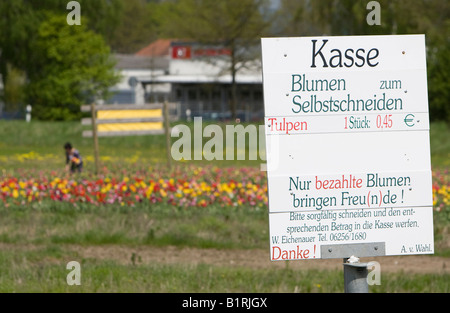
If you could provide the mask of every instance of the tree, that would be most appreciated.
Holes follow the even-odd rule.
[[[24,73],[16,68],[9,64],[7,65],[8,71],[8,75],[4,85],[4,90],[3,99],[6,104],[5,111],[16,112],[20,110],[20,105],[24,103],[25,98],[24,95],[25,77]]]
[[[47,19],[38,26],[37,36],[32,46],[33,53],[30,57],[30,64],[27,69],[28,78],[30,82],[27,88],[27,94],[28,102],[33,105],[33,115],[39,119],[62,120],[80,118],[80,105],[92,101],[97,97],[106,98],[108,94],[108,88],[118,82],[118,77],[114,71],[114,64],[110,56],[110,52],[102,37],[87,29],[85,22],[80,26],[69,26],[66,22],[66,16],[53,15],[49,14]]]
[[[76,0],[79,2],[81,9],[81,15],[85,18],[84,22],[87,24],[88,28],[98,34],[102,35],[105,41],[109,44],[113,38],[116,30],[121,20],[124,9],[128,4],[129,0]],[[70,12],[67,9],[68,0],[41,0],[37,1],[21,0],[14,0],[30,9],[35,14],[41,18],[45,18],[45,12],[60,15],[66,15]],[[9,0],[0,0],[3,1],[14,2]]]
[[[14,68],[24,70],[28,61],[28,57],[32,52],[30,48],[30,42],[32,42],[36,27],[40,22],[40,20],[30,7],[24,4],[23,0],[12,1],[0,0],[0,73],[2,74],[3,84],[6,85],[8,80],[8,68]]]
[[[20,97],[13,96],[7,91],[10,90],[16,95],[18,88],[17,73],[21,73],[30,84],[23,86],[26,90],[32,83],[34,87],[39,82],[31,81],[30,73],[36,70],[36,65],[35,50],[39,26],[52,14],[66,17],[69,12],[66,7],[68,2],[67,0],[43,0],[39,1],[17,0],[12,1],[8,0],[0,0],[0,72],[3,82],[6,87],[3,97],[7,108],[18,104],[16,103],[9,103],[11,99],[23,101],[27,100],[24,96]],[[105,39],[110,39],[112,36],[118,23],[118,18],[123,7],[123,0],[79,0],[82,8],[83,24],[83,31],[89,29],[101,34]],[[11,73],[16,77],[9,78],[11,69],[16,72]],[[41,87],[47,86],[51,89],[53,85],[46,85],[42,82]],[[37,79],[39,75],[34,75],[33,79]],[[38,92],[43,93],[44,89]]]
[[[259,49],[255,49],[258,45],[260,39],[269,28],[270,24],[268,17],[268,3],[264,0],[229,0],[225,1],[209,0],[183,0],[167,4],[173,7],[164,18],[166,22],[162,24],[163,34],[167,37],[188,39],[203,44],[220,46],[230,51],[230,56],[225,69],[231,76],[231,93],[230,110],[233,118],[236,118],[237,92],[236,76],[239,71],[247,66],[250,61],[254,61],[258,56]]]
[[[157,21],[155,17],[156,11],[159,7],[154,3],[148,3],[144,0],[127,0],[126,6],[122,10],[118,24],[109,42],[113,51],[121,53],[134,53],[157,38]]]

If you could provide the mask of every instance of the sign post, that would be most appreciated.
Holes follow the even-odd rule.
[[[349,263],[348,260],[344,258],[344,289],[346,293],[368,293],[368,283],[367,279],[368,273],[367,263],[361,263],[357,262],[353,263]]]
[[[269,200],[270,256],[272,261],[329,258],[342,258],[393,255],[434,254],[432,203],[432,192],[425,43],[425,35],[401,35],[397,36],[360,36],[281,38],[262,38],[262,44],[268,186]],[[367,271],[358,271],[363,264],[346,264],[343,272],[353,271],[367,276]]]

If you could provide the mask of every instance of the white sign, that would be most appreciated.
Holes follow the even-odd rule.
[[[269,203],[271,260],[280,260],[321,258],[321,246],[369,243],[384,243],[385,255],[425,254],[434,252],[433,241],[432,192],[425,48],[424,35],[402,35],[398,36],[372,36],[269,38],[262,39],[264,95]]]

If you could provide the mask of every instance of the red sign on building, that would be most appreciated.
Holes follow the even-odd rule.
[[[229,49],[214,47],[202,47],[192,48],[191,46],[181,45],[172,46],[172,59],[188,59],[200,57],[210,57],[226,55],[228,56],[231,55],[231,51]]]
[[[175,59],[190,59],[191,57],[191,47],[189,46],[173,46],[172,49],[172,58]]]

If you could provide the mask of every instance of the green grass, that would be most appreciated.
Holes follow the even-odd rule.
[[[81,209],[75,209],[71,204],[49,202],[33,209],[25,208],[10,209],[0,208],[0,242],[19,244],[31,243],[36,244],[71,244],[94,245],[113,244],[166,246],[164,245],[185,246],[204,248],[266,248],[268,244],[268,217],[266,211],[243,206],[238,208],[203,208],[181,209],[165,204],[154,205],[150,207],[125,208],[120,206],[88,207]]]
[[[248,206],[232,207],[216,207],[183,209],[164,204],[156,204],[149,207],[142,205],[135,207],[122,207],[118,205],[96,207],[88,205],[84,207],[74,208],[73,204],[47,201],[39,205],[35,205],[31,208],[0,208],[0,243],[19,244],[48,244],[63,245],[67,244],[90,245],[130,245],[170,246],[204,248],[233,249],[268,249],[269,241],[268,216],[266,209],[259,209]],[[444,212],[434,212],[435,256],[450,257],[450,249],[448,245],[448,215]]]
[[[81,271],[81,285],[68,286],[66,282],[66,277],[71,270],[66,270],[66,264],[72,260],[77,260],[78,256],[73,252],[63,251],[55,246],[49,246],[40,250],[21,252],[10,252],[0,251],[0,292],[243,292],[248,293],[259,292],[343,292],[343,275],[342,270],[298,270],[276,267],[272,268],[258,269],[239,267],[217,266],[205,264],[163,264],[159,263],[145,264],[133,264],[125,265],[106,260],[88,259],[79,260]],[[402,273],[381,275],[381,285],[369,287],[370,292],[450,292],[449,282],[450,274],[414,274]]]
[[[46,153],[63,154],[63,146],[65,142],[69,141],[73,142],[77,146],[84,149],[92,150],[92,138],[85,138],[81,137],[82,131],[87,128],[79,122],[50,122],[34,121],[30,123],[26,123],[21,121],[6,121],[0,120],[0,133],[2,134],[1,147],[6,149],[7,154],[34,151],[44,154]],[[104,148],[108,148],[108,155],[126,156],[131,151],[135,149],[143,149],[142,153],[148,152],[157,148],[164,149],[164,136],[141,136],[100,138],[100,146]]]
[[[93,170],[93,162],[89,162],[89,158],[93,160],[93,147],[92,138],[84,138],[80,135],[85,127],[78,122],[36,122],[26,123],[19,121],[0,121],[0,161],[2,169],[12,171],[19,169],[57,170],[64,167],[65,159],[63,146],[65,142],[71,142],[81,153],[86,160],[85,164],[88,171]],[[110,158],[120,159],[134,156],[141,157],[151,164],[165,162],[165,155],[164,136],[134,136],[128,137],[99,138],[100,154],[103,162],[107,163]],[[30,151],[34,154],[29,155]]]
[[[58,169],[64,167],[65,160],[63,146],[65,142],[69,141],[79,150],[84,158],[89,160],[85,164],[86,170],[93,171],[93,138],[83,138],[81,134],[84,129],[88,129],[79,122],[50,122],[34,121],[27,123],[20,121],[8,121],[0,120],[0,159],[1,169],[6,169],[12,172],[19,169]],[[145,164],[167,163],[167,155],[164,135],[147,136],[107,137],[99,137],[99,150],[102,163],[106,165],[127,159],[131,162],[138,160]],[[262,160],[224,160],[222,161],[213,161],[216,166],[259,166]],[[192,149],[190,162],[200,164],[208,164],[212,162],[206,160],[198,161],[193,161],[194,153]],[[249,142],[247,137],[246,144],[246,159],[248,159]],[[194,124],[192,122],[187,124],[193,134]],[[178,124],[186,124],[183,122],[172,123],[172,127]],[[218,123],[225,130],[226,123]],[[202,127],[206,127],[209,123],[204,122]],[[171,141],[175,142],[179,138],[175,137]],[[194,139],[192,134],[191,139],[193,144]],[[204,145],[208,139],[204,139]],[[30,151],[34,153],[29,155]]]

